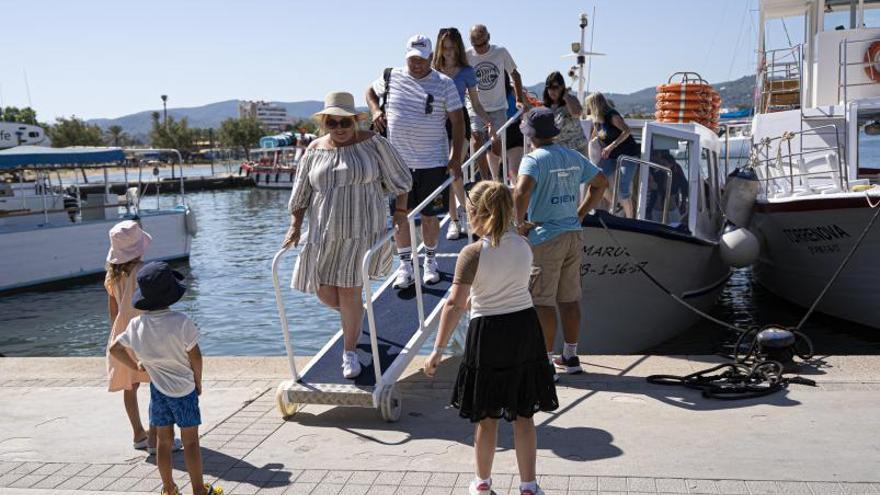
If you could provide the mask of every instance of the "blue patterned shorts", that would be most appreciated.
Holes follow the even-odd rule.
[[[186,396],[177,398],[170,397],[162,393],[151,383],[150,392],[151,397],[149,411],[150,425],[158,427],[176,425],[181,428],[197,426],[201,424],[198,394],[195,390]]]

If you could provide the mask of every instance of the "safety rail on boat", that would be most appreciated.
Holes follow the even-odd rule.
[[[789,168],[788,178],[792,189],[794,188],[795,179],[812,175],[827,174],[827,171],[816,172],[812,173],[794,172],[794,156],[801,160],[803,156],[832,152],[836,153],[837,161],[837,172],[841,189],[848,190],[850,186],[850,181],[845,161],[844,149],[841,147],[839,130],[837,124],[827,124],[800,131],[787,132],[782,135],[771,138],[765,138],[752,145],[756,156],[753,165],[756,169],[763,165],[765,173],[764,182],[775,181],[784,177],[772,176],[771,171],[771,162],[775,162],[784,174],[784,162],[788,162]],[[801,142],[801,151],[792,151],[791,142],[793,138],[809,134],[819,134],[822,129],[834,129],[835,145],[813,148],[803,151],[803,145]],[[776,141],[776,155],[770,154],[771,145]],[[783,142],[787,147],[787,153],[782,152]],[[764,155],[762,158],[760,153],[763,146]]]
[[[877,37],[852,40],[850,39],[844,39],[839,42],[838,49],[838,90],[837,97],[838,101],[845,105],[849,101],[848,96],[848,88],[852,87],[867,86],[878,84],[874,81],[866,82],[856,82],[850,83],[848,79],[848,68],[851,66],[858,66],[865,68],[876,64],[875,60],[864,61],[864,60],[848,62],[848,54],[850,45],[862,45],[875,42],[880,41]]]
[[[293,169],[295,166],[295,161],[297,150],[301,148],[294,146],[283,146],[285,147],[265,148],[260,148],[249,150],[248,155],[248,160],[254,161],[251,157],[252,154],[262,155],[272,153],[272,158],[271,171],[274,172],[280,169]],[[294,154],[291,160],[292,165],[288,166],[282,164],[280,159],[286,151]],[[257,162],[254,166],[255,168],[268,167]]]
[[[752,122],[750,121],[744,121],[742,122],[730,122],[719,125],[724,132],[724,175],[727,176],[730,172],[729,166],[730,162],[730,144],[731,130],[736,129],[751,130]]]
[[[803,47],[800,43],[790,47],[766,50],[762,53],[763,67],[759,68],[758,76],[756,82],[760,89],[756,95],[756,113],[764,113],[770,111],[772,107],[789,107],[802,108],[801,101],[803,86]],[[793,94],[797,96],[796,102],[787,101],[784,96]]]
[[[146,153],[171,153],[176,154],[181,173],[180,174],[180,187],[181,203],[185,206],[186,200],[184,186],[183,160],[181,154],[177,149],[153,148],[130,148],[124,150],[133,154]],[[148,186],[148,182],[145,186],[142,181],[142,168],[141,160],[138,160],[138,189],[137,202],[134,207],[140,210],[140,199]],[[159,181],[157,176],[156,187],[156,209],[160,209],[159,202]],[[126,188],[128,188],[128,183],[126,179]],[[172,165],[172,174],[173,172],[173,163]],[[105,183],[106,181],[106,172],[105,174]]]
[[[666,191],[661,218],[661,223],[666,224],[668,220],[668,215],[672,184],[672,169],[663,165],[629,156],[620,155],[615,164],[615,172],[620,169],[621,165],[625,162],[633,163],[639,166],[639,190],[638,199],[639,205],[635,210],[636,219],[653,221],[647,217],[647,211],[640,217],[637,211],[642,210],[643,201],[647,199],[647,187],[650,169],[656,169],[665,173],[667,177],[666,186]],[[616,178],[612,190],[612,207],[617,204],[617,198],[621,174],[615,173]]]
[[[369,283],[369,264],[372,257],[384,244],[392,239],[395,231],[392,229],[375,242],[365,254],[362,263],[362,277],[365,294],[366,308],[374,369],[376,380],[376,390],[380,389],[382,384],[382,375],[378,351],[372,289]],[[416,300],[420,330],[425,330],[425,317],[424,304],[422,298],[421,275],[418,260],[418,246],[415,219],[420,212],[429,205],[447,188],[453,183],[453,177],[449,177],[436,189],[407,215],[407,220],[410,232],[410,241],[413,252],[413,264],[415,284]],[[508,171],[506,143],[506,129],[520,118],[524,111],[520,110],[496,130],[494,134],[461,165],[462,171],[472,168],[478,159],[490,149],[494,138],[500,136],[502,149],[502,168],[505,179]],[[468,238],[470,237],[470,225],[466,221],[466,230]],[[458,198],[464,206],[466,198]],[[374,394],[374,403],[377,399]]]

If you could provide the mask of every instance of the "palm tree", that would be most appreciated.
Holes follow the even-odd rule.
[[[108,127],[107,131],[109,135],[110,140],[116,148],[120,146],[120,140],[125,138],[125,134],[122,127],[118,125],[113,125]]]

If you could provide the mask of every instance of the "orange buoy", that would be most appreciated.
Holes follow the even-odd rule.
[[[864,54],[864,62],[865,64],[864,69],[867,76],[874,82],[880,82],[880,70],[877,69],[878,62],[877,57],[880,52],[880,41],[875,41],[867,48]]]

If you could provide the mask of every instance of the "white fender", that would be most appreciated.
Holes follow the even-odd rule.
[[[728,265],[738,268],[746,267],[752,264],[757,260],[760,253],[760,243],[756,235],[745,228],[732,228],[723,233],[719,242],[721,259]]]

